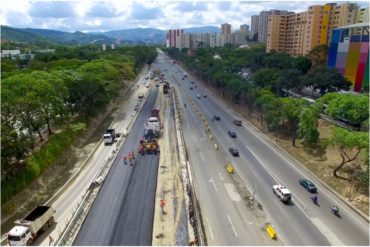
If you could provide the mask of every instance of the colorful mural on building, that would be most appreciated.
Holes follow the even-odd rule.
[[[332,33],[332,38],[329,49],[327,63],[328,67],[335,68],[345,77],[353,83],[353,90],[357,92],[363,91],[367,91],[369,86],[369,27],[368,24],[360,27],[352,25],[351,26],[334,29]]]

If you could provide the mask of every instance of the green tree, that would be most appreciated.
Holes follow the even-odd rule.
[[[280,75],[278,69],[264,68],[259,70],[252,76],[252,79],[257,87],[266,88],[272,89],[274,86],[276,81],[279,77]]]
[[[303,144],[306,145],[316,145],[318,141],[319,137],[318,124],[318,110],[312,107],[305,107],[299,116],[299,121],[298,128],[297,132],[299,137],[302,138]]]
[[[312,66],[313,67],[319,66],[323,66],[325,65],[328,51],[328,47],[325,43],[324,45],[319,45],[315,47],[309,52],[307,56],[311,60]]]
[[[293,69],[295,69],[299,71],[303,74],[306,74],[310,69],[312,65],[310,59],[305,56],[297,56],[299,57],[294,58],[293,63]]]
[[[361,132],[349,131],[342,128],[334,128],[331,137],[324,142],[329,145],[338,149],[339,153],[340,151],[341,160],[340,164],[335,168],[333,172],[333,176],[348,180],[349,178],[341,177],[337,174],[339,170],[343,168],[347,164],[354,161],[359,157],[360,153],[364,150],[368,152],[369,148],[369,142],[368,144],[369,137],[369,133]]]
[[[320,89],[320,93],[323,95],[328,92],[335,92],[341,89],[345,90],[349,90],[352,83],[345,78],[334,68],[328,68],[325,66],[317,66],[306,75],[303,79],[305,85],[310,87],[314,89]]]
[[[281,99],[283,103],[283,107],[279,109],[285,114],[284,120],[285,119],[286,119],[292,132],[292,146],[296,148],[296,139],[298,135],[297,130],[298,132],[298,127],[301,113],[308,104],[304,99],[299,99],[287,97],[288,98],[283,98]]]

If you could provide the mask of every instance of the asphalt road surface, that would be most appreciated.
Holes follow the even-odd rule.
[[[144,124],[150,113],[153,108],[159,88],[153,87],[124,144],[120,150],[105,181],[74,242],[73,245],[119,245],[123,244],[136,245],[150,245],[151,243],[154,202],[157,176],[158,157],[154,155],[150,155],[142,157],[136,155],[137,160],[134,166],[124,165],[123,158],[128,152],[137,151],[140,139],[144,133]]]
[[[233,112],[194,79],[189,76],[183,80],[183,70],[177,65],[167,66],[169,73],[174,74],[182,93],[187,92],[193,101],[197,102],[202,113],[210,124],[212,133],[220,144],[220,152],[224,153],[224,158],[232,163],[250,191],[256,191],[255,197],[262,203],[265,212],[277,231],[278,236],[287,245],[369,245],[369,228],[368,224],[332,193],[322,185],[319,180],[309,174],[287,155],[278,149],[266,138],[245,122],[241,128],[233,124],[233,118],[238,117]],[[197,152],[203,153],[201,159],[213,164],[214,168],[199,170],[196,181],[202,181],[210,180],[211,169],[218,173],[216,164],[226,162],[221,159],[213,161],[206,145],[197,146]],[[283,204],[272,192],[272,185],[280,183],[286,185],[292,193],[293,197],[292,203],[288,205]],[[314,205],[310,199],[312,195],[299,185],[298,180],[303,177],[308,178],[318,186],[319,206]],[[229,226],[219,225],[215,222],[209,224],[211,228],[223,228],[217,232],[217,237],[224,240],[229,239]],[[217,197],[225,198],[217,193],[202,201],[201,208],[211,208],[206,205],[217,201]],[[341,217],[336,217],[329,211],[332,204],[339,205]],[[229,146],[239,148],[240,157],[233,157],[228,151]],[[193,122],[189,128],[196,129],[199,124],[195,119],[195,113],[190,112],[185,116],[188,118],[194,116]],[[215,217],[207,210],[201,210],[206,220]],[[235,130],[238,138],[230,138],[227,133],[228,130]],[[192,165],[194,170],[199,166],[205,165],[195,159]],[[212,184],[219,188],[217,176],[212,175]],[[211,122],[212,117],[216,114],[220,116],[222,120]],[[198,94],[202,95],[205,91],[209,97],[199,99],[195,96]],[[236,212],[235,208],[224,205],[229,212]],[[196,87],[190,91],[191,81],[195,81]],[[201,133],[195,133],[193,138],[203,138]],[[210,184],[198,182],[202,187]],[[187,96],[183,95],[182,100],[187,101]],[[235,232],[241,231],[235,226]],[[212,233],[208,231],[208,238]]]

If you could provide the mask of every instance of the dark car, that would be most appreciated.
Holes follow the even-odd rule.
[[[193,87],[191,86],[188,88],[191,90],[193,90]]]
[[[214,115],[213,119],[220,121],[218,120],[220,120],[220,116],[216,115]]]
[[[230,137],[235,138],[237,137],[236,132],[231,130],[229,130],[228,133]]]
[[[238,119],[234,119],[233,122],[235,125],[240,126],[242,125],[242,121]]]
[[[239,153],[238,149],[234,148],[229,148],[230,153],[234,156],[239,156]]]
[[[191,81],[192,84],[194,84],[194,81]]]
[[[317,192],[317,188],[316,187],[310,180],[306,179],[300,179],[299,182],[302,186],[310,192],[312,193],[316,193]]]

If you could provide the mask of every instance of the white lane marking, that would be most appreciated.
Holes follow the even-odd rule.
[[[264,166],[266,165],[263,165],[263,163],[251,149],[247,146],[246,147],[248,150],[255,158],[261,165],[262,169],[263,167],[265,171],[266,170],[273,179],[276,179],[274,180],[281,184],[279,180]]]
[[[219,177],[221,180],[222,182],[224,179],[224,177],[223,177],[221,172],[218,172]]]
[[[227,216],[229,221],[231,225],[233,230],[236,237],[238,237],[238,236],[233,225],[231,220],[228,214]]]
[[[208,181],[212,183],[217,193],[218,190],[214,182],[212,176],[211,179]]]
[[[207,216],[205,216],[209,229],[212,239],[213,241],[214,239],[214,237],[212,232],[211,225],[210,224]]]
[[[194,141],[196,142],[196,139],[194,135],[192,135]]]
[[[241,201],[241,197],[239,193],[237,191],[234,185],[229,183],[224,183],[225,188],[228,194],[232,201]]]
[[[205,160],[201,152],[200,151],[200,155],[203,161],[204,163],[205,161]]]
[[[344,246],[345,244],[339,239],[337,237],[321,220],[317,218],[311,218],[312,221],[317,227],[323,235],[327,237],[328,240],[332,246]]]

